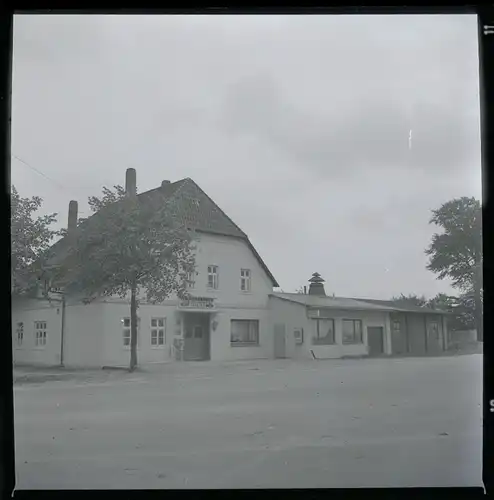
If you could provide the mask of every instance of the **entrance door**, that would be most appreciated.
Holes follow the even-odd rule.
[[[199,324],[194,324],[186,326],[185,337],[185,355],[186,359],[191,361],[196,360],[200,360],[204,359],[205,353],[206,336],[203,325]]]
[[[367,332],[369,351],[369,355],[379,355],[384,353],[384,331],[383,327],[367,327]]]
[[[274,329],[274,358],[286,358],[286,339],[285,324],[275,324]]]

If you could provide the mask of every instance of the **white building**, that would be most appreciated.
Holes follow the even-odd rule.
[[[422,308],[405,308],[383,301],[326,297],[322,278],[316,273],[312,276],[308,294],[274,293],[273,288],[279,285],[243,231],[189,178],[172,183],[164,181],[161,187],[138,195],[141,199],[172,200],[178,215],[197,233],[196,252],[196,275],[190,277],[189,300],[181,301],[173,297],[158,305],[150,304],[140,297],[137,352],[139,364],[158,363],[176,360],[229,360],[267,358],[331,358],[347,356],[438,352],[447,348],[447,330],[445,316],[439,312]],[[39,298],[14,299],[12,309],[14,363],[20,364],[63,365],[77,367],[128,366],[130,358],[130,301],[114,297],[85,304],[77,297],[66,296],[63,302],[60,294],[52,293],[50,300]],[[70,202],[69,213],[68,238],[77,230],[77,202]],[[127,170],[127,189],[135,189],[135,171]],[[64,239],[55,245],[63,253]]]
[[[139,320],[137,353],[140,364],[178,360],[226,360],[273,357],[273,345],[269,331],[268,308],[269,295],[278,284],[245,234],[200,188],[195,182],[188,178],[172,183],[165,181],[161,187],[138,195],[142,197],[173,199],[180,215],[196,233],[196,275],[190,277],[190,300],[180,302],[175,296],[159,305],[148,304],[141,298],[138,312]],[[76,297],[66,296],[64,308],[59,294],[52,294],[52,300],[36,298],[14,300],[12,311],[13,325],[14,360],[18,364],[37,364],[56,365],[62,362],[67,366],[127,366],[129,362],[130,338],[130,314],[129,301],[114,297],[86,304]],[[74,231],[77,219],[77,204],[72,201],[69,210],[69,234]],[[127,183],[135,181],[135,170],[133,179],[127,175]],[[63,241],[56,245],[63,247]]]
[[[394,355],[418,355],[437,354],[447,349],[448,345],[447,313],[419,306],[398,304],[390,301],[336,297],[326,295],[323,285],[324,281],[318,273],[314,273],[310,280],[309,293],[272,293],[269,302],[269,315],[273,333],[274,357],[321,359],[348,357]]]

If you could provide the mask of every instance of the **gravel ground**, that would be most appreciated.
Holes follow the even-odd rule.
[[[125,372],[85,373],[86,377],[17,385],[14,389],[17,477],[17,489],[102,488],[256,488],[458,486],[481,486],[481,401],[482,355],[467,355],[455,357],[431,358],[339,360],[296,362],[289,360],[252,361],[240,363],[174,363],[131,374]]]

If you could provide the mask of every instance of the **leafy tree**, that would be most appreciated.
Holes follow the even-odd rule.
[[[454,314],[448,317],[448,325],[451,330],[466,330],[475,329],[475,307],[474,294],[471,292],[467,292],[457,296],[453,296],[440,293],[433,298],[429,300],[427,306],[433,309],[452,313]]]
[[[41,208],[42,202],[41,197],[22,198],[16,188],[12,185],[11,192],[11,275],[12,279],[11,286],[12,295],[19,295],[25,293],[34,283],[34,267],[46,253],[54,237],[58,236],[60,232],[49,227],[56,222],[57,213],[35,217],[35,213]]]
[[[455,310],[457,314],[456,329],[463,329],[470,330],[476,328],[476,316],[475,295],[471,290],[459,296],[457,306]]]
[[[97,217],[91,217],[81,224],[73,239],[63,265],[56,271],[65,277],[67,293],[81,293],[87,303],[99,297],[117,295],[123,298],[130,296],[130,322],[131,329],[130,352],[130,371],[137,367],[137,311],[139,303],[138,294],[143,291],[148,302],[159,303],[174,293],[180,298],[186,297],[186,273],[194,271],[195,263],[192,232],[169,217],[170,201],[162,200],[155,204],[148,200],[143,202],[136,196],[126,196],[122,186],[115,186],[113,190],[104,187],[102,197],[89,197],[89,204],[93,212],[99,212]]]
[[[483,339],[482,310],[482,211],[480,202],[474,198],[462,197],[446,202],[438,210],[433,210],[430,223],[442,228],[442,232],[434,234],[430,245],[425,251],[430,258],[426,268],[437,274],[439,279],[451,278],[453,286],[463,292],[473,296],[475,324],[479,341]]]
[[[422,307],[426,306],[428,301],[425,296],[418,296],[413,294],[406,295],[402,294],[397,297],[393,297],[391,300],[397,304],[405,305],[409,305]]]
[[[99,198],[95,196],[88,197],[88,203],[90,208],[92,212],[97,212],[106,206],[107,206],[120,200],[124,199],[126,195],[126,191],[124,187],[120,185],[114,185],[113,190],[106,187],[102,188],[103,196]]]
[[[457,297],[448,295],[443,293],[439,293],[434,297],[426,302],[427,307],[443,311],[452,312],[457,305],[458,299]]]

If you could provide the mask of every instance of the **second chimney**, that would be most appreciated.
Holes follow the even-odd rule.
[[[125,187],[127,196],[136,196],[136,170],[133,168],[128,168],[126,171],[126,182]]]
[[[72,235],[76,229],[77,228],[78,212],[78,205],[77,201],[73,200],[72,199],[69,203],[68,218],[67,233],[68,235]]]
[[[317,273],[313,273],[312,277],[308,281],[310,282],[309,291],[309,295],[324,296],[326,296],[324,285],[325,280],[322,278],[320,274],[316,272]]]

